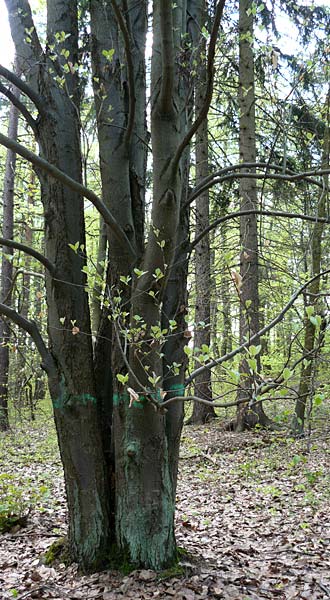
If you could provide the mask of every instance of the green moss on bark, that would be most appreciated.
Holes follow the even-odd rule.
[[[48,566],[52,565],[56,562],[63,562],[66,566],[71,562],[70,557],[67,539],[63,537],[53,542],[45,554],[43,562]]]

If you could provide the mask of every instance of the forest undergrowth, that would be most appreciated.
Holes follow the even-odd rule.
[[[79,575],[76,565],[65,566],[61,561],[47,567],[42,559],[52,543],[62,539],[66,532],[66,514],[63,476],[52,419],[47,410],[33,423],[26,420],[17,423],[15,429],[1,437],[0,456],[0,598],[4,600],[15,598],[89,599],[108,600],[123,598],[148,599],[155,598],[193,600],[208,598],[251,600],[274,598],[316,600],[330,597],[330,429],[325,420],[309,436],[295,441],[285,432],[253,432],[241,434],[226,432],[218,419],[203,427],[185,427],[183,431],[177,500],[176,534],[181,556],[180,563],[175,569],[159,574],[149,570],[136,570],[128,574],[106,571],[91,575]]]

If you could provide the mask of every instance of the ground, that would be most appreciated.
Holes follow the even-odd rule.
[[[0,453],[0,525],[6,530],[6,521],[2,517],[10,511],[22,519],[10,521],[11,528],[0,535],[0,600],[31,598],[116,600],[130,598],[138,599],[195,600],[205,598],[217,598],[227,600],[290,599],[309,600],[330,598],[330,445],[330,430],[318,429],[310,437],[297,441],[282,434],[256,432],[241,434],[226,432],[219,419],[204,427],[184,427],[177,499],[177,542],[187,553],[182,552],[181,572],[157,574],[150,570],[135,571],[128,575],[106,571],[89,576],[79,576],[75,565],[67,567],[60,563],[47,568],[41,559],[51,543],[66,535],[66,514],[62,472],[51,418],[46,415],[36,423],[21,422],[10,434],[2,434]]]

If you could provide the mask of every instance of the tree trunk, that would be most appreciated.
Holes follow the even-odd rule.
[[[256,159],[255,117],[254,61],[253,50],[253,14],[250,10],[250,2],[246,0],[240,0],[239,9],[239,82],[240,129],[239,144],[241,161],[255,163]],[[240,218],[240,279],[237,289],[240,300],[240,340],[241,344],[260,330],[259,315],[258,270],[258,244],[257,217],[252,214]],[[267,425],[268,421],[260,402],[250,411],[248,407],[248,403],[252,396],[258,372],[260,368],[260,353],[256,358],[256,366],[251,369],[246,358],[242,360],[240,366],[241,379],[237,399],[244,402],[238,405],[236,431],[243,431],[246,427],[250,428],[258,424],[262,426]],[[257,189],[255,180],[242,178],[240,182],[240,210],[257,210]],[[258,346],[258,341],[253,345]]]
[[[69,244],[85,244],[83,205],[82,196],[55,180],[39,172],[45,216],[45,250],[47,258],[56,266],[56,279],[47,272],[46,280],[48,313],[48,330],[51,350],[56,368],[49,379],[49,384],[65,477],[69,514],[69,547],[72,558],[84,569],[92,569],[104,563],[110,543],[108,489],[99,424],[97,401],[94,382],[88,299],[85,289],[87,276],[82,272],[85,262],[84,255],[69,248]],[[47,3],[47,52],[43,54],[34,26],[28,2],[6,0],[14,41],[28,85],[43,98],[44,111],[40,116],[38,126],[38,139],[42,156],[77,181],[81,183],[81,160],[79,130],[79,95],[77,74],[70,69],[63,73],[62,67],[68,61],[62,52],[61,32],[70,32],[70,36],[64,41],[72,65],[77,61],[77,8],[75,2],[57,0]],[[30,44],[24,43],[27,28],[32,31]],[[57,78],[52,76],[57,71]]]
[[[7,322],[1,319],[0,322],[0,430],[5,431],[9,429],[8,402],[9,351],[10,331]],[[16,162],[16,154],[8,148],[6,158],[3,195],[2,236],[7,239],[13,239],[14,213],[14,193]],[[3,246],[1,270],[1,301],[6,303],[9,307],[11,304],[13,267],[11,257],[13,253],[12,249]],[[8,137],[17,140],[18,126],[18,109],[13,105],[11,105],[9,114]],[[20,96],[20,92],[15,87],[12,92],[18,100]]]
[[[210,263],[210,243],[209,234],[206,234],[195,248],[195,317],[194,348],[199,349],[204,355],[209,353],[211,338],[211,319],[210,296],[211,286]],[[195,16],[193,29],[195,40],[195,48],[197,52],[197,70],[195,88],[195,107],[196,115],[200,112],[204,103],[207,81],[206,58],[206,40],[204,36],[200,36],[200,30],[205,27],[206,17],[205,2],[201,10]],[[208,154],[208,120],[205,119],[196,134],[196,185],[209,175]],[[209,226],[209,194],[207,190],[196,199],[196,225],[195,236],[200,234]],[[203,424],[216,416],[214,408],[195,401],[193,407],[193,412],[188,422],[190,424]],[[196,378],[194,386],[194,395],[212,401],[211,371],[207,371]],[[198,31],[196,31],[196,22],[198,26]],[[200,5],[204,3],[196,3]]]
[[[305,321],[305,327],[303,351],[305,358],[302,364],[298,391],[298,395],[295,407],[295,413],[292,423],[292,430],[297,435],[301,435],[304,430],[305,413],[307,401],[312,392],[312,378],[315,367],[316,354],[318,349],[315,345],[317,330],[321,328],[315,324],[315,314],[320,303],[319,297],[320,287],[320,278],[317,278],[308,288],[309,296],[305,308],[306,312]],[[324,224],[316,221],[313,227],[311,245],[311,277],[316,275],[321,272],[322,243],[324,228]],[[325,106],[326,120],[327,125],[325,129],[323,143],[322,169],[329,168],[329,117],[330,93],[328,93]],[[328,204],[328,192],[329,194],[328,174],[323,177],[324,185],[324,189],[322,190],[318,204],[317,213],[318,218],[322,218],[326,217],[326,211]],[[312,311],[308,315],[309,307],[312,307]]]
[[[151,222],[148,241],[144,250],[144,195],[146,172],[146,149],[145,48],[148,3],[91,1],[91,22],[94,90],[98,130],[103,198],[116,220],[126,244],[121,246],[108,227],[110,265],[107,276],[104,307],[99,330],[101,334],[93,356],[85,268],[85,236],[82,198],[78,193],[40,172],[45,216],[45,254],[56,269],[50,268],[46,278],[51,366],[47,366],[61,456],[63,461],[69,512],[69,548],[71,556],[84,569],[97,568],[115,546],[117,553],[136,565],[160,569],[174,562],[177,558],[174,531],[174,508],[180,432],[182,424],[182,406],[176,404],[167,413],[152,406],[152,401],[161,401],[163,390],[183,396],[185,288],[187,249],[187,212],[180,209],[188,187],[187,146],[184,158],[178,149],[187,131],[187,90],[181,76],[182,40],[186,33],[187,7],[185,1],[177,2],[174,9],[169,2],[154,2],[151,121],[153,196]],[[77,56],[77,7],[75,2],[54,0],[48,4],[47,51],[42,53],[27,0],[7,0],[12,29],[26,73],[27,83],[43,98],[38,124],[38,139],[42,156],[77,182],[81,182],[81,160],[79,142],[79,89],[75,67]],[[130,408],[130,391],[125,384],[127,377],[138,398]],[[23,43],[26,30],[31,31],[31,44]],[[172,276],[180,279],[180,289],[174,290]],[[172,343],[172,329],[176,337],[175,343],[166,349],[167,337]]]

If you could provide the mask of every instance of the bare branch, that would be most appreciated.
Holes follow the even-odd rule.
[[[291,219],[299,219],[309,221],[315,223],[319,223],[330,224],[330,218],[321,218],[317,216],[312,216],[299,213],[290,213],[283,211],[262,210],[258,210],[250,209],[252,210],[238,211],[234,212],[218,218],[212,223],[191,242],[190,247],[191,251],[199,243],[202,238],[219,225],[231,219],[238,218],[252,214],[256,215],[282,218]]]
[[[182,401],[186,402],[187,401],[192,401],[197,402],[203,404],[207,406],[211,406],[215,408],[226,408],[236,406],[247,402],[247,400],[238,400],[227,403],[219,403],[196,396],[192,395],[187,396],[176,396],[169,399],[159,404],[159,410],[163,410],[169,405],[175,402]]]
[[[116,16],[117,21],[123,36],[125,48],[125,52],[127,64],[128,80],[129,102],[129,110],[127,128],[125,134],[125,142],[128,144],[130,140],[134,126],[136,98],[135,97],[134,68],[132,59],[130,33],[121,11],[117,4],[116,0],[111,0],[111,3]]]
[[[238,178],[273,179],[278,179],[293,182],[304,180],[323,189],[323,183],[318,181],[312,177],[325,175],[330,173],[330,169],[318,169],[297,173],[287,169],[283,173],[283,167],[273,164],[263,163],[259,163],[242,163],[235,165],[231,165],[211,174],[198,184],[192,191],[187,201],[186,205],[191,203],[202,193],[211,187],[219,183]],[[279,171],[281,173],[273,174],[269,173],[259,174],[253,172],[247,173],[231,173],[227,175],[230,171],[237,171],[248,168],[264,168],[266,171],[273,170]]]
[[[37,251],[26,245],[12,240],[0,237],[0,246],[16,249],[22,251],[32,257],[45,266],[45,267],[54,278],[56,272],[56,268],[54,264],[48,259],[43,255]]]
[[[0,75],[12,83],[26,95],[30,98],[30,99],[35,105],[41,115],[46,115],[45,104],[41,96],[35,92],[35,91],[18,76],[13,72],[9,70],[2,65],[0,65]]]
[[[53,359],[45,344],[40,332],[35,322],[22,317],[19,313],[0,302],[0,314],[6,317],[28,333],[34,341],[37,349],[42,359],[42,368],[46,371],[48,375],[52,374],[57,370]]]
[[[7,97],[15,107],[19,110],[26,120],[31,127],[35,134],[37,130],[37,126],[36,122],[30,113],[25,106],[10,90],[0,83],[0,93]]]
[[[330,273],[330,269],[329,269],[317,274],[299,288],[291,297],[289,301],[275,319],[273,319],[270,323],[255,334],[248,340],[230,352],[198,368],[192,372],[185,382],[186,386],[190,384],[197,376],[205,371],[223,363],[231,359],[244,350],[270,330],[281,321],[300,295],[304,292],[307,287],[317,279],[325,275]]]
[[[220,0],[215,11],[215,15],[208,48],[207,67],[207,85],[204,103],[199,113],[191,127],[180,144],[172,161],[171,166],[174,173],[177,168],[182,155],[187,146],[203,121],[206,117],[211,103],[213,93],[214,63],[216,44],[217,39],[224,7],[226,0]]]
[[[19,275],[27,275],[40,278],[44,278],[44,274],[31,271],[27,271],[24,269],[18,269],[15,273],[13,278],[12,279],[10,287],[6,296],[2,299],[2,303],[5,304],[8,302],[8,298],[10,297],[16,281]]]
[[[93,192],[44,159],[38,156],[13,140],[0,133],[0,144],[12,150],[65,185],[72,189],[91,201],[94,206],[102,216],[112,232],[125,251],[128,249],[133,259],[137,255],[125,233],[101,199]]]

